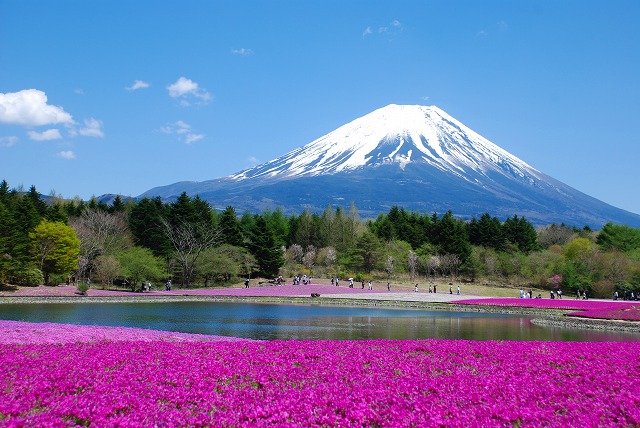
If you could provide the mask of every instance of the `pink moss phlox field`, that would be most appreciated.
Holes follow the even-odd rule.
[[[11,427],[34,426],[119,426],[123,427],[184,426],[259,426],[554,426],[607,427],[640,425],[640,384],[637,380],[640,354],[640,343],[492,342],[442,340],[407,341],[304,341],[242,342],[100,341],[89,343],[0,345],[0,425]]]
[[[183,295],[196,296],[223,296],[256,297],[280,297],[303,296],[308,297],[313,292],[321,295],[342,294],[356,294],[387,293],[386,284],[374,284],[374,290],[362,289],[357,284],[352,288],[348,288],[346,280],[338,287],[320,283],[315,283],[308,285],[294,285],[288,284],[280,286],[272,285],[265,285],[259,286],[254,284],[249,288],[230,287],[226,288],[186,289],[174,288],[170,291],[165,291],[164,286],[160,285],[153,288],[151,292],[135,293],[128,291],[120,291],[96,289],[92,288],[87,291],[87,295],[93,297],[108,297],[131,296],[142,297],[165,296],[179,296]],[[55,287],[42,286],[38,287],[21,287],[15,291],[0,291],[0,296],[32,297],[46,296],[51,297],[63,297],[76,296],[77,289],[72,286],[59,286]]]
[[[452,303],[459,304],[488,305],[493,306],[505,306],[569,310],[577,310],[581,312],[566,313],[567,316],[603,319],[613,319],[635,321],[640,321],[640,302],[624,301],[614,301],[565,299],[530,299],[508,298],[487,298],[483,299],[474,299],[458,300]]]
[[[142,329],[126,327],[95,326],[49,323],[31,323],[7,320],[0,320],[0,344],[57,344],[83,342],[108,341],[219,341],[223,340],[236,341],[243,341],[248,339],[229,337]]]

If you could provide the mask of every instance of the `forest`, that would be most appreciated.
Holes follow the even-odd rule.
[[[559,287],[568,294],[586,290],[590,296],[610,298],[616,289],[622,294],[640,289],[640,229],[607,222],[599,231],[560,224],[537,227],[518,215],[502,220],[487,213],[470,220],[458,219],[454,213],[417,213],[396,206],[374,219],[361,219],[354,204],[347,209],[329,206],[320,214],[305,211],[287,216],[280,210],[238,214],[232,206],[217,210],[198,197],[191,198],[185,193],[170,204],[159,199],[124,200],[118,195],[110,205],[95,200],[65,199],[52,195],[44,198],[33,185],[27,190],[10,188],[6,180],[0,183],[0,284],[25,286],[48,285],[90,280],[93,287],[124,286],[138,292],[146,281],[161,285],[168,279],[181,288],[235,285],[247,278],[268,282],[281,275],[286,279],[298,274],[316,277],[352,277],[356,280],[413,281],[451,280],[543,289]]]

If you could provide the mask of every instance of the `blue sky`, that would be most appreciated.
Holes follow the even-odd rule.
[[[0,175],[11,187],[35,185],[41,193],[85,198],[110,192],[136,196],[151,188],[185,180],[201,181],[228,175],[282,155],[376,109],[393,103],[436,105],[489,140],[552,177],[615,206],[640,214],[640,140],[637,127],[640,116],[640,1],[333,1],[180,1],[62,0],[58,1],[2,0],[0,4]]]

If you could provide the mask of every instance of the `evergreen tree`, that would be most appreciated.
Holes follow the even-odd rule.
[[[281,208],[277,208],[276,210],[272,212],[268,211],[262,214],[267,222],[270,228],[274,234],[274,237],[279,246],[287,246],[288,227],[288,223],[286,218]]]
[[[219,224],[222,237],[222,243],[239,247],[244,244],[244,237],[238,221],[235,209],[231,206],[227,206],[220,216]]]
[[[440,250],[444,254],[452,254],[458,256],[461,262],[465,263],[471,255],[471,246],[468,240],[466,227],[463,222],[454,218],[452,212],[448,210],[437,222],[434,227],[434,233],[433,242]]]
[[[256,222],[256,216],[252,215],[250,211],[246,210],[241,217],[238,224],[244,237],[251,236],[255,228]]]
[[[502,224],[497,217],[491,217],[487,212],[481,216],[479,221],[475,217],[469,222],[468,227],[469,240],[472,245],[481,246],[487,248],[492,248],[498,251],[504,251],[506,247],[506,241],[502,229]]]
[[[35,188],[36,187],[32,185],[29,190],[25,197],[31,200],[31,202],[36,210],[40,218],[42,218],[46,215],[47,209],[47,205]]]
[[[132,207],[128,217],[129,228],[133,236],[135,244],[149,249],[157,256],[166,257],[170,254],[172,247],[171,243],[167,237],[165,227],[162,223],[168,215],[168,207],[164,205],[159,197],[153,199],[143,198],[139,203]]]
[[[121,212],[125,211],[125,205],[120,195],[117,195],[108,211],[111,213]]]
[[[284,263],[284,259],[280,248],[275,241],[273,233],[263,217],[259,216],[256,219],[256,225],[251,240],[250,248],[251,252],[256,259],[258,266],[258,273],[267,278],[273,278],[277,276],[280,268]]]
[[[513,245],[520,251],[526,254],[539,248],[537,242],[537,233],[533,225],[524,218],[514,215],[513,217],[506,220],[503,225],[503,230],[506,241]]]

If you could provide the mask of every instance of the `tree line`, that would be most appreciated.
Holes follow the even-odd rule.
[[[640,288],[640,229],[608,223],[600,231],[555,224],[537,228],[524,218],[516,215],[503,221],[487,213],[467,221],[455,217],[451,211],[442,214],[411,212],[396,206],[374,219],[362,220],[354,204],[347,209],[329,206],[320,214],[305,211],[287,216],[280,210],[238,214],[231,205],[219,212],[197,196],[193,198],[184,193],[173,202],[163,202],[160,198],[123,201],[119,196],[109,205],[98,201],[66,200],[51,195],[45,202],[33,185],[28,191],[11,189],[5,180],[0,185],[0,282],[28,285],[90,279],[105,287],[121,282],[135,290],[147,281],[162,282],[170,278],[183,287],[235,283],[247,277],[273,278],[301,274],[318,277],[352,277],[356,280],[406,278],[431,281],[444,278],[542,288],[562,287],[567,293],[585,289],[593,296],[609,297],[614,290],[635,290]]]

